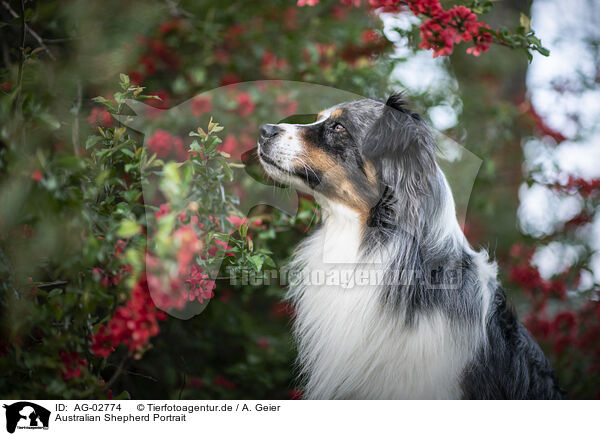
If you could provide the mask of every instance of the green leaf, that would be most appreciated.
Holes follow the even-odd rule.
[[[124,238],[128,238],[140,232],[140,226],[136,221],[128,219],[129,220],[123,220],[120,224],[117,233],[118,236]]]
[[[48,293],[48,298],[51,298],[55,296],[59,295],[63,293],[63,289],[59,288],[56,288],[52,290]]]
[[[258,255],[249,256],[248,259],[256,271],[260,272],[264,263],[264,259],[263,255],[256,254]]]
[[[85,146],[85,148],[86,150],[92,147],[96,144],[101,140],[102,140],[102,137],[94,135],[95,136],[89,136],[86,141]]]
[[[520,24],[525,30],[525,32],[529,32],[531,27],[530,18],[526,15],[523,13],[521,13],[520,16]]]
[[[131,398],[130,394],[127,390],[123,391],[117,396],[112,399],[116,400],[130,400]]]
[[[60,128],[60,122],[57,120],[51,115],[47,113],[43,112],[43,113],[39,114],[39,118],[55,130]]]

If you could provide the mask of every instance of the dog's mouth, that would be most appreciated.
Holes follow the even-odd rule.
[[[321,180],[314,170],[306,166],[299,168],[286,169],[279,164],[259,147],[257,153],[260,161],[268,176],[281,183],[294,185],[302,190],[306,190],[306,187],[313,189],[321,183]],[[297,182],[301,182],[301,184],[297,184]]]
[[[290,172],[282,167],[273,159],[261,150],[260,145],[258,148],[258,154],[260,161],[264,164],[265,163],[269,165],[286,174],[291,174]]]

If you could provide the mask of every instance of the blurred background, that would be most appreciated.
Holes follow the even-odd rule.
[[[237,185],[233,176],[242,161],[250,174],[255,165],[244,152],[254,147],[257,127],[265,121],[306,121],[315,113],[302,102],[302,89],[277,85],[280,79],[323,85],[362,96],[383,99],[393,90],[404,90],[414,110],[423,114],[434,127],[482,160],[466,210],[464,230],[473,247],[487,249],[498,262],[502,281],[519,316],[546,352],[570,398],[600,398],[600,219],[597,213],[600,194],[600,29],[600,4],[590,0],[563,2],[556,0],[474,2],[440,2],[447,11],[461,4],[477,14],[478,19],[504,34],[475,56],[468,40],[442,53],[425,45],[419,28],[428,17],[398,1],[175,1],[0,1],[0,330],[0,393],[3,398],[121,398],[154,399],[302,398],[294,377],[294,348],[289,334],[292,311],[281,299],[284,289],[276,282],[266,284],[239,283],[226,278],[248,269],[260,273],[281,268],[296,243],[318,222],[318,208],[310,197],[300,196],[296,215],[265,205],[255,207],[247,221],[242,207],[248,186]],[[122,117],[134,114],[127,98],[148,105],[149,130],[132,129]],[[510,34],[534,36],[551,52],[547,57]],[[193,303],[195,316],[186,320],[171,314]],[[187,117],[166,109],[181,107]],[[269,79],[268,85],[242,83]]]

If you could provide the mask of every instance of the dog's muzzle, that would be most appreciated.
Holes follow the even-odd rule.
[[[273,139],[277,137],[283,130],[282,128],[275,124],[265,124],[260,127],[259,132],[259,136],[258,140],[259,148],[262,153],[268,153],[271,144]]]

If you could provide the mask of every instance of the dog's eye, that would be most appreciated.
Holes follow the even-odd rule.
[[[332,130],[336,132],[341,132],[345,130],[344,126],[338,123],[337,123],[333,126]]]

